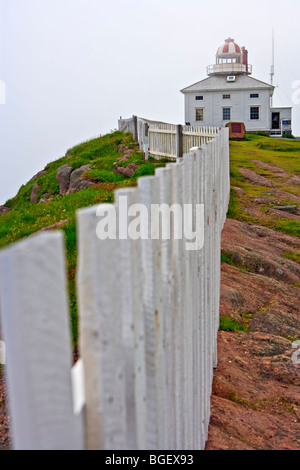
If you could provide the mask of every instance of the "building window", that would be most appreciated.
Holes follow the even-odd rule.
[[[201,94],[200,96],[196,96],[195,99],[199,101],[202,101],[203,100],[203,96]]]
[[[231,117],[231,108],[227,107],[229,108],[223,108],[223,120],[226,121],[230,121]]]
[[[196,108],[196,114],[195,118],[196,122],[203,122],[204,120],[204,109],[202,108]]]
[[[231,99],[231,95],[229,94],[224,94],[223,97],[224,100],[229,99]]]
[[[259,98],[259,94],[257,93],[251,93],[250,96],[251,99]]]
[[[250,107],[250,120],[259,120],[260,118],[260,111],[259,107]]]

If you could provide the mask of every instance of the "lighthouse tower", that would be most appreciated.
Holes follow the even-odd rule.
[[[225,40],[225,43],[218,48],[216,56],[216,63],[207,67],[207,73],[209,76],[219,74],[226,75],[230,75],[245,74],[250,75],[252,72],[252,66],[248,64],[248,52],[244,47],[240,48],[240,45],[236,44],[234,39],[230,38]]]
[[[291,134],[291,119],[292,108],[285,107],[273,108],[270,103],[275,87],[271,84],[258,80],[252,76],[252,66],[248,62],[248,52],[245,47],[240,47],[230,36],[217,50],[215,64],[207,66],[207,73],[208,77],[181,90],[184,95],[185,117],[185,122],[193,126],[200,126],[205,127],[209,126],[218,127],[231,126],[239,124],[239,129],[243,123],[247,132],[263,132],[269,135],[287,136]]]

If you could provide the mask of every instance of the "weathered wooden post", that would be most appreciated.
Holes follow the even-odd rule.
[[[183,154],[183,134],[182,125],[176,125],[176,157],[178,158],[182,158]]]
[[[149,140],[148,136],[149,126],[146,122],[144,125],[144,136],[145,134],[144,143],[144,152],[145,160],[148,160],[149,150]]]
[[[133,115],[133,124],[134,130],[133,137],[136,143],[138,143],[138,129],[137,116]]]

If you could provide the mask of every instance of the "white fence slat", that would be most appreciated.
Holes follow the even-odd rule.
[[[164,355],[166,376],[165,391],[166,394],[164,411],[165,415],[165,425],[166,449],[176,449],[174,407],[175,409],[174,380],[174,367],[173,346],[174,324],[174,298],[173,293],[174,279],[174,275],[172,263],[172,244],[171,239],[173,239],[173,219],[170,211],[170,233],[168,239],[163,239],[161,245],[162,250],[161,257],[162,304],[162,317],[164,333]],[[156,170],[156,175],[160,180],[160,200],[161,204],[166,204],[168,208],[173,209],[172,190],[172,171],[170,166]],[[166,214],[166,220],[169,214]]]
[[[146,449],[158,449],[158,425],[157,390],[156,355],[157,341],[156,337],[157,323],[157,307],[160,283],[155,274],[155,268],[158,245],[158,240],[152,240],[150,236],[149,239],[141,240],[141,256],[143,275],[142,274],[143,286],[143,297],[142,304],[145,327],[145,348],[146,370],[147,392],[147,432]],[[148,217],[149,235],[151,228],[151,204],[159,204],[159,195],[158,178],[150,176],[139,179],[138,184],[140,192],[140,203],[144,205],[148,212]]]
[[[106,450],[127,448],[125,385],[122,343],[122,324],[119,313],[122,300],[115,292],[121,281],[121,272],[116,268],[119,262],[119,240],[99,240],[96,233],[97,224],[101,218],[96,216],[100,205],[91,208],[79,210],[77,214],[78,230],[78,271],[77,276],[79,313],[80,317],[80,354],[83,359],[85,378],[86,412],[86,441],[87,449],[102,449]]]
[[[83,448],[83,431],[82,416],[74,416],[71,377],[72,358],[66,278],[63,235],[58,232],[48,234],[41,234],[17,243],[1,251],[0,258],[0,290],[2,322],[7,352],[7,373],[13,442],[13,448],[19,450],[74,450]]]
[[[174,361],[174,381],[175,403],[173,412],[175,417],[175,429],[176,449],[183,449],[185,440],[184,437],[186,432],[185,419],[185,412],[184,399],[185,395],[184,380],[184,348],[183,321],[185,313],[184,303],[185,267],[184,259],[185,255],[184,243],[184,239],[177,239],[173,238],[172,241],[173,248],[172,253],[173,260],[174,282],[173,290],[174,294],[174,337],[173,341]],[[174,204],[178,204],[181,208],[183,205],[183,193],[184,187],[182,158],[181,161],[170,167],[172,172],[172,199]]]
[[[185,250],[185,259],[186,269],[185,274],[186,278],[185,289],[186,303],[185,322],[185,326],[184,330],[185,334],[185,356],[186,378],[186,404],[187,422],[186,449],[193,449],[194,431],[193,422],[194,416],[193,373],[193,350],[194,346],[193,323],[193,317],[194,313],[193,308],[193,264],[194,252]],[[184,177],[185,191],[184,204],[193,204],[193,154],[187,154],[184,159],[184,169],[185,167]]]
[[[162,450],[167,448],[166,422],[166,401],[167,397],[166,388],[166,373],[165,350],[165,332],[163,295],[162,280],[163,276],[162,271],[162,238],[159,231],[161,229],[160,224],[156,227],[158,237],[154,241],[153,257],[154,277],[154,288],[155,296],[154,300],[155,310],[155,335],[156,339],[155,360],[156,382],[156,395],[158,431],[158,449]],[[158,204],[161,204],[161,178],[156,176],[158,196]]]
[[[205,354],[204,350],[205,346],[204,340],[206,333],[204,326],[205,304],[205,298],[204,294],[205,290],[205,286],[206,274],[204,266],[204,259],[207,240],[204,238],[204,245],[202,249],[197,252],[198,270],[198,304],[197,308],[198,348],[198,404],[199,413],[198,426],[199,424],[198,435],[197,448],[203,449],[205,445],[204,420],[205,398],[205,390],[204,386],[205,380]],[[205,183],[204,160],[204,153],[202,149],[197,151],[196,155],[198,180],[199,183],[197,199],[199,204],[205,204]]]
[[[129,443],[130,448],[143,449],[147,448],[147,389],[145,348],[145,322],[143,308],[143,273],[141,240],[136,240],[129,237],[125,240],[121,240],[120,267],[123,273],[124,279],[120,287],[122,295],[122,303],[120,307],[120,320],[123,325],[123,343],[125,363],[125,378],[126,390],[128,434],[132,434]],[[120,211],[124,211],[123,205],[120,201],[125,199],[129,215],[129,225],[131,222],[131,217],[143,216],[138,213],[130,213],[133,209],[133,205],[140,203],[140,191],[137,189],[119,189],[115,194],[116,203]],[[123,218],[123,222],[127,228],[127,222]],[[136,207],[137,211],[140,209]]]

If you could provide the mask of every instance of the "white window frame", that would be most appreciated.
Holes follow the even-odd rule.
[[[222,107],[222,120],[225,121],[230,121],[231,119],[231,107],[227,106],[226,107]],[[224,117],[224,112],[225,110],[229,110],[229,119],[225,118]]]
[[[255,106],[251,105],[249,108],[249,119],[251,122],[254,121],[260,121],[261,119],[261,106]],[[258,108],[259,115],[258,119],[251,118],[251,109],[253,108]]]
[[[231,94],[223,94],[223,100],[230,100],[231,98]]]
[[[203,101],[204,100],[204,96],[202,95],[196,95],[195,98],[196,101]]]
[[[252,92],[251,94],[250,92],[250,99],[259,99],[260,98],[260,94],[258,93]],[[258,95],[256,96],[251,96],[252,95]]]
[[[195,108],[195,122],[204,122],[204,108]],[[197,119],[197,112],[201,110],[202,112],[202,119]]]

